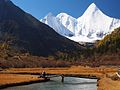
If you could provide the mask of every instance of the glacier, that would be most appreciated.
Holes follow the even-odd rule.
[[[120,19],[113,18],[106,15],[93,3],[87,8],[87,9],[84,13],[83,15],[78,18],[77,19],[65,13],[61,13],[56,16],[55,16],[51,13],[50,13],[47,15],[42,19],[40,21],[48,25],[56,31],[56,32],[65,37],[76,42],[88,42],[93,43],[97,40],[101,40],[102,39],[107,35],[111,33],[115,28],[120,27]]]

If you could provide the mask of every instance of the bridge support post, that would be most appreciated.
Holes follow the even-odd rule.
[[[65,76],[61,75],[62,79],[61,81],[63,84],[64,80],[64,77]]]

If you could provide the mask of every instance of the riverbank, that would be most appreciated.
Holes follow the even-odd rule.
[[[78,77],[91,78],[95,78],[99,79],[97,85],[98,83],[98,90],[118,90],[120,88],[120,84],[119,86],[114,88],[115,89],[109,89],[106,87],[113,85],[110,83],[114,83],[114,82],[114,80],[110,80],[112,79],[109,77],[107,77],[105,78],[106,75],[108,75],[112,77],[118,70],[116,67],[105,67],[105,66],[93,68],[89,67],[77,66],[72,66],[74,67],[60,68],[15,68],[5,69],[1,71],[0,72],[2,75],[3,73],[7,75],[8,74],[15,74],[13,75],[19,74],[17,75],[22,74],[23,76],[27,74],[28,75],[27,78],[30,74],[30,80],[32,79],[33,81],[35,81],[39,80],[39,78],[34,79],[34,80],[33,79],[34,76],[35,78],[37,74],[38,76],[41,72],[45,71],[48,74],[53,75],[57,74],[58,75],[71,76]],[[119,81],[116,81],[115,82],[120,83]],[[14,81],[14,78],[13,81],[14,82],[17,82],[15,81]],[[2,79],[5,80],[3,77]],[[8,78],[10,77],[5,77]],[[16,75],[15,77],[17,77]],[[5,84],[7,84],[6,82]],[[31,76],[32,74],[32,77]],[[18,79],[15,79],[16,80]],[[1,80],[0,81],[1,83]],[[104,88],[105,87],[107,88]]]
[[[64,75],[71,75],[69,74],[74,75],[78,75],[76,74],[81,75],[88,75],[92,76],[101,77],[105,74],[109,74],[109,73],[113,74],[111,73],[116,73],[118,69],[115,67],[104,67],[106,66],[92,68],[90,67],[76,66],[71,66],[73,67],[68,67],[64,68],[66,67],[62,68],[13,68],[5,69],[2,71],[0,73],[16,74],[26,74],[39,75],[44,71],[48,74],[57,74],[61,75],[59,74]]]
[[[25,85],[31,84],[35,83],[44,82],[48,81],[49,79],[38,78],[38,76],[32,75],[27,75],[13,74],[0,74],[0,89],[1,89],[14,86]]]
[[[112,79],[112,76],[110,77],[105,76],[101,78],[98,82],[98,90],[120,90],[120,80],[116,80]],[[114,74],[113,77],[115,76]]]

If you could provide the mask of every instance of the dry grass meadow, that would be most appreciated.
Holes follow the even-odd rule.
[[[105,67],[105,66],[93,68],[89,67],[77,66],[71,66],[73,67],[59,68],[13,68],[5,69],[0,71],[1,75],[0,73],[0,85],[10,84],[12,83],[31,82],[29,81],[44,80],[37,77],[39,76],[33,75],[30,74],[39,74],[44,71],[48,74],[59,74],[71,76],[76,76],[78,77],[83,76],[92,77],[94,76],[100,79],[97,84],[98,86],[98,90],[120,90],[120,81],[118,80],[113,80],[111,79],[115,74],[118,70],[116,67]]]

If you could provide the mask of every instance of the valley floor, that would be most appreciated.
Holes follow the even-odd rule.
[[[112,79],[105,76],[99,80],[98,83],[98,90],[120,90],[120,80],[112,80]]]
[[[24,85],[24,82],[28,82],[29,83],[35,81],[44,81],[43,79],[39,78],[38,78],[37,74],[38,76],[41,72],[45,71],[48,74],[56,74],[68,76],[83,77],[92,78],[94,77],[98,79],[97,86],[98,86],[98,90],[119,90],[120,88],[120,80],[115,80],[111,79],[116,73],[118,69],[115,67],[98,67],[94,68],[79,66],[72,66],[74,67],[60,68],[15,68],[5,69],[0,71],[0,85],[3,86],[8,85],[8,86],[12,84],[17,85],[13,83],[23,83]],[[35,75],[30,75],[33,74]]]
[[[14,86],[25,85],[39,82],[43,82],[48,81],[46,78],[46,80],[42,78],[38,78],[38,76],[32,75],[28,75],[14,74],[0,74],[0,89],[1,89]]]

